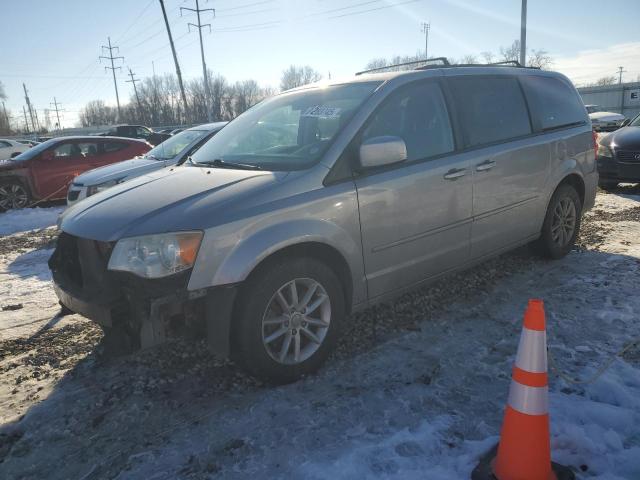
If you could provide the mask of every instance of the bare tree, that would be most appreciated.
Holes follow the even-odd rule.
[[[531,50],[527,57],[527,65],[532,67],[536,67],[544,70],[548,69],[552,66],[553,62],[551,57],[546,50],[540,49],[536,50]]]
[[[475,55],[471,54],[467,54],[462,57],[456,62],[454,63],[465,64],[474,64],[478,63],[478,59]]]
[[[311,83],[315,82],[321,79],[322,75],[311,67],[309,66],[301,66],[291,65],[290,67],[283,71],[280,84],[280,89],[283,91],[287,90]]]
[[[594,84],[596,86],[604,86],[616,84],[618,81],[615,76],[606,76],[598,79]]]
[[[7,98],[7,97],[3,83],[0,80],[0,100],[6,100]]]
[[[487,63],[491,63],[495,62],[495,54],[492,52],[488,51],[484,51],[480,53],[480,55],[484,60]]]
[[[519,61],[520,51],[520,40],[515,40],[511,45],[507,47],[501,46],[499,50],[500,51],[501,61]]]

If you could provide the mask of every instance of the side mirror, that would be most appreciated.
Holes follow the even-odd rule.
[[[401,162],[407,159],[407,155],[406,144],[402,138],[394,136],[379,136],[365,140],[361,145],[359,149],[359,158],[361,167],[366,168],[379,167]]]
[[[622,122],[621,126],[623,127],[629,125],[631,123],[631,119],[627,118],[624,118],[626,119]]]

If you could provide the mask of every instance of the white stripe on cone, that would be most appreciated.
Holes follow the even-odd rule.
[[[514,409],[519,412],[530,415],[542,415],[548,413],[548,387],[532,387],[524,385],[512,380],[509,391],[508,404]]]
[[[521,335],[515,363],[517,367],[528,372],[537,373],[547,373],[546,335],[545,331],[532,330],[527,328],[523,328]]]

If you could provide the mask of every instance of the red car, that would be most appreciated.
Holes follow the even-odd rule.
[[[23,208],[38,200],[65,199],[68,186],[76,176],[88,170],[129,159],[147,152],[153,147],[145,141],[127,138],[89,136],[83,137],[75,136],[73,137],[59,137],[44,142],[9,160],[0,162],[0,211],[16,208]]]

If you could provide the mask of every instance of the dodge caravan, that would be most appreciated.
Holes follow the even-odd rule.
[[[598,179],[591,126],[582,100],[568,79],[560,74],[527,68],[499,66],[452,66],[445,64],[401,72],[365,73],[347,81],[301,87],[261,102],[228,124],[181,166],[145,175],[99,193],[71,207],[61,216],[58,245],[49,262],[60,303],[102,325],[107,336],[131,347],[148,347],[185,333],[205,337],[216,354],[230,356],[255,375],[286,383],[318,368],[334,346],[349,313],[532,241],[545,256],[558,259],[572,250],[583,212],[593,206]]]

